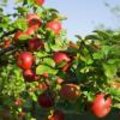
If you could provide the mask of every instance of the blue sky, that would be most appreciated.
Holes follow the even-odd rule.
[[[59,10],[63,15],[67,16],[68,19],[64,22],[64,26],[67,30],[68,34],[68,36],[73,39],[75,38],[73,37],[75,34],[79,34],[83,36],[87,34],[88,34],[95,29],[95,27],[99,25],[99,24],[103,24],[107,27],[114,28],[120,27],[120,24],[116,18],[111,14],[110,10],[106,7],[105,8],[104,2],[107,2],[111,4],[112,6],[120,4],[120,0],[46,0],[45,4],[46,6],[55,8]],[[9,0],[9,6],[6,8],[6,12],[11,12],[12,10],[13,4],[13,0]]]

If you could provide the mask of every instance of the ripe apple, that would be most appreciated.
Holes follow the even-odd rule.
[[[80,95],[80,87],[79,86],[75,84],[70,83],[68,84],[64,84],[61,89],[60,91],[60,95],[67,100],[72,101],[74,101],[78,99]]]
[[[111,109],[112,101],[111,97],[104,95],[106,94],[101,93],[99,94],[97,94],[92,104],[91,109],[94,115],[100,118],[104,117],[109,113]]]
[[[40,20],[39,16],[37,14],[33,13],[29,13],[29,15],[28,13],[26,17],[28,22],[29,22],[35,19],[36,20]]]
[[[34,38],[30,40],[29,39],[28,46],[29,50],[34,51],[38,50],[39,49],[43,48],[43,46],[44,46],[42,41],[38,38]]]
[[[53,94],[47,93],[49,92],[45,92],[41,94],[38,98],[38,102],[41,107],[45,108],[49,108],[53,106],[54,104],[54,99],[52,95]]]
[[[45,0],[35,0],[35,3],[38,5],[42,6],[44,4]]]
[[[59,64],[63,62],[69,62],[70,60],[69,56],[65,53],[63,52],[55,52],[53,56],[53,58],[56,64]]]
[[[33,57],[32,53],[28,52],[23,52],[20,54],[19,55],[17,59],[17,65],[21,68],[25,70],[30,69],[31,69],[32,66],[34,61],[34,57]]]
[[[37,14],[33,13],[29,13],[26,18],[28,23],[29,28],[30,27],[31,27],[35,26],[33,27],[37,29],[41,26],[42,23],[41,20]]]
[[[62,26],[60,22],[56,20],[55,20],[48,22],[46,26],[47,29],[52,31],[56,34],[60,34],[61,29],[62,31]]]
[[[64,120],[65,119],[64,114],[63,112],[59,110],[55,110],[52,115],[47,119],[50,120]]]
[[[23,71],[23,76],[25,81],[30,82],[34,81],[39,80],[39,76],[38,76],[30,69],[26,69],[28,70]]]

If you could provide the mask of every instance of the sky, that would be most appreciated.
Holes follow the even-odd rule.
[[[120,0],[46,0],[45,2],[45,6],[57,9],[60,13],[64,15],[68,18],[63,24],[64,27],[67,31],[68,37],[69,37],[74,40],[74,35],[78,34],[82,36],[84,36],[91,33],[95,28],[101,24],[103,24],[107,27],[111,28],[115,28],[120,27],[120,24],[116,18],[104,4],[106,2],[110,4],[111,6],[120,5]],[[9,4],[6,8],[6,12],[13,12],[13,0],[9,0]]]

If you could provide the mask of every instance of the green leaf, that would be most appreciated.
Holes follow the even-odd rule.
[[[60,51],[62,49],[61,46],[57,45],[53,45],[51,44],[50,46],[53,51]]]
[[[27,29],[27,22],[24,18],[20,18],[16,20],[14,24],[14,27],[17,29],[23,30],[23,31]]]
[[[52,50],[55,51],[61,51],[66,50],[66,48],[67,44],[61,40],[59,40],[59,39],[55,41],[55,44],[50,43],[49,45]]]
[[[23,7],[22,7],[15,8],[19,11],[17,12],[22,14],[25,13],[29,12],[28,11],[28,8]]]
[[[111,78],[113,78],[116,74],[117,70],[115,65],[105,64],[103,64],[103,67],[106,77]]]
[[[76,35],[74,36],[80,40],[83,38],[79,35]]]
[[[101,51],[94,53],[93,56],[94,59],[99,60],[104,58],[104,56],[101,52]]]
[[[98,35],[104,39],[108,39],[110,36],[110,34],[106,31],[95,30],[94,32],[98,34]]]
[[[89,35],[85,37],[85,40],[90,40],[88,39],[95,40],[99,40],[101,38],[97,35]]]
[[[48,44],[49,43],[44,43],[44,47],[46,52],[50,52],[50,48]]]
[[[41,51],[34,54],[39,58],[47,57],[48,55],[49,54],[44,51]]]
[[[119,109],[120,109],[120,103],[115,103],[111,106]]]
[[[53,74],[53,75],[57,74],[58,70],[56,70],[49,66],[45,65],[39,65],[36,69],[36,74],[41,75],[47,72],[49,74]]]
[[[84,91],[83,93],[87,99],[88,102],[89,100],[89,102],[93,101],[94,96],[92,92]]]
[[[33,92],[31,92],[30,95],[33,101],[37,102],[37,98],[38,99],[36,94]]]
[[[111,49],[111,47],[107,45],[103,45],[102,47],[102,51],[105,56],[107,56],[109,53]]]
[[[49,8],[48,11],[54,13],[52,12],[56,13],[59,13],[59,11],[55,9],[51,8]]]
[[[120,89],[112,88],[108,91],[114,96],[119,96],[120,98]]]
[[[51,58],[44,58],[43,60],[43,64],[45,64],[52,67],[55,67],[55,63],[53,59]]]
[[[119,101],[120,103],[120,89],[116,88],[112,88],[114,87],[110,88],[112,87],[108,88],[107,87],[106,92],[108,92],[111,96],[112,94],[113,99]]]

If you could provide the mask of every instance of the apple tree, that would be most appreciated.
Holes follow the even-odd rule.
[[[89,111],[98,118],[102,118],[109,114],[112,109],[116,108],[120,109],[120,56],[119,52],[120,48],[120,33],[115,31],[107,30],[102,31],[98,30],[93,31],[93,34],[87,36],[83,38],[76,34],[77,43],[74,43],[67,38],[66,30],[64,28],[61,22],[67,18],[62,15],[55,9],[44,6],[45,0],[16,0],[15,12],[10,14],[5,13],[3,4],[0,7],[0,92],[0,115],[1,119],[6,120],[37,120],[41,119],[48,120],[66,120],[66,114],[71,112],[72,113],[77,113],[81,114],[82,112]]]

